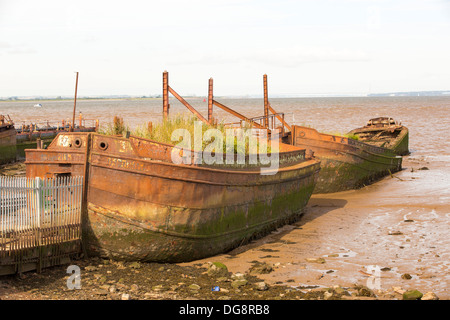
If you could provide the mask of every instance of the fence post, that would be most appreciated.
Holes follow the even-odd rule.
[[[40,273],[42,269],[43,242],[42,226],[43,222],[43,212],[42,185],[41,180],[38,176],[35,179],[35,186],[34,190],[36,201],[36,211],[38,230],[38,250],[39,254],[38,259],[37,272]]]

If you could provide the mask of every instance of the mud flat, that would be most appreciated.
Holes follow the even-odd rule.
[[[305,215],[296,224],[283,227],[265,238],[213,259],[224,262],[232,272],[244,272],[256,261],[265,262],[274,266],[274,271],[260,276],[266,283],[287,285],[302,290],[337,286],[350,287],[357,285],[370,286],[381,299],[397,299],[402,292],[408,290],[418,290],[423,293],[432,292],[441,299],[449,299],[450,261],[450,240],[447,235],[450,215],[449,163],[437,157],[411,157],[404,157],[403,170],[374,184],[358,190],[330,194],[314,195],[309,202]]]

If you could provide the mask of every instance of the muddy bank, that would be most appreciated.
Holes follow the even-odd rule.
[[[185,300],[317,300],[344,300],[403,299],[402,292],[379,292],[375,293],[367,287],[356,285],[349,287],[336,286],[332,288],[307,288],[297,289],[284,285],[269,285],[253,274],[254,270],[263,264],[253,264],[253,268],[244,274],[227,272],[219,274],[211,274],[211,264],[198,264],[191,266],[182,266],[174,264],[140,263],[125,263],[99,259],[85,259],[72,262],[80,268],[81,288],[69,289],[66,282],[75,283],[69,279],[70,275],[67,271],[68,265],[49,268],[40,273],[30,272],[13,276],[7,276],[0,278],[0,300]],[[274,267],[264,264],[262,273]]]
[[[263,261],[276,266],[274,273],[261,275],[262,279],[270,284],[288,285],[297,288],[324,288],[336,286],[370,285],[381,297],[389,299],[398,299],[397,293],[417,289],[423,293],[432,292],[442,299],[450,299],[448,288],[450,277],[449,267],[450,261],[450,241],[447,236],[450,213],[448,202],[450,191],[447,186],[449,179],[448,164],[431,159],[410,156],[404,159],[403,170],[391,177],[387,177],[376,183],[358,190],[330,194],[314,195],[309,202],[305,215],[297,223],[281,228],[267,237],[223,255],[214,258],[222,261],[234,272],[243,272],[250,266],[252,261]]]

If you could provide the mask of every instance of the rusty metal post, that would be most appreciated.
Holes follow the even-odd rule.
[[[152,128],[153,130],[152,126],[153,128],[152,122],[148,122],[148,131],[151,136],[152,133]]]
[[[84,156],[83,173],[82,199],[81,208],[81,244],[83,253],[85,258],[88,258],[87,248],[86,245],[86,241],[88,237],[89,231],[88,204],[88,199],[87,201],[89,186],[89,180],[90,160],[90,156],[91,146],[93,139],[93,134],[88,132],[86,139],[86,147]]]
[[[165,71],[163,73],[163,116],[164,120],[167,120],[168,119],[169,109],[169,95],[168,97],[169,92],[168,77],[168,73],[169,72]]]
[[[80,73],[76,72],[76,78],[75,95],[74,101],[73,116],[72,127],[70,131],[72,132],[74,131],[75,121],[76,102],[77,98],[77,94],[78,78],[78,74]]]
[[[267,129],[269,125],[269,118],[268,120],[269,111],[268,104],[269,106],[268,99],[268,95],[267,80],[267,76],[265,73],[263,76],[264,98],[264,125]]]
[[[81,129],[82,125],[82,114],[80,111],[79,118],[79,126]]]
[[[209,79],[208,98],[208,122],[211,124],[213,124],[213,78],[211,78]]]

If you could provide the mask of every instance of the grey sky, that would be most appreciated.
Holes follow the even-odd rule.
[[[168,69],[170,85],[181,94],[207,95],[207,79],[214,77],[216,95],[247,95],[262,94],[262,75],[267,72],[269,80],[269,94],[279,95],[326,94],[363,94],[371,92],[430,90],[450,90],[450,2],[441,0],[379,1],[350,0],[344,1],[323,0],[315,1],[252,1],[248,0],[208,1],[199,0],[183,1],[170,0],[160,1],[41,1],[0,0],[0,96],[55,95],[73,95],[76,70],[80,72],[79,96],[119,94],[142,95],[161,93],[162,72]]]

